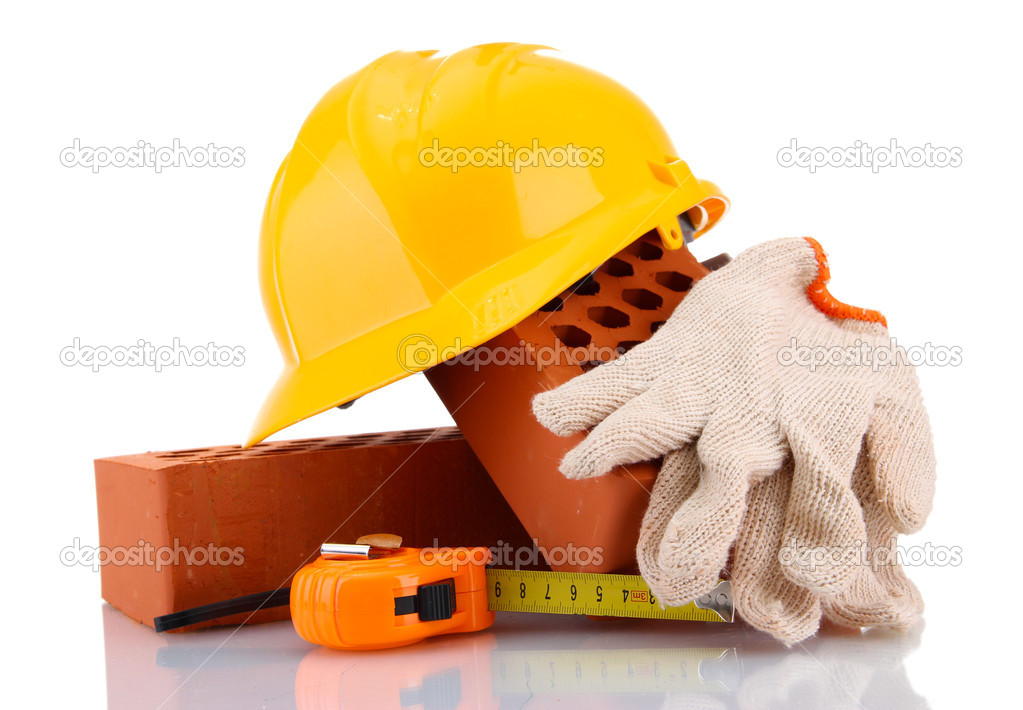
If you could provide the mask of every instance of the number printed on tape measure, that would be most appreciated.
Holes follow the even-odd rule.
[[[635,575],[626,575],[525,571],[492,569],[487,572],[489,605],[492,610],[568,614],[577,614],[686,620],[724,621],[714,610],[700,608],[691,603],[681,607],[663,607],[643,580]]]

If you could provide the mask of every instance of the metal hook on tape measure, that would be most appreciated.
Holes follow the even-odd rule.
[[[734,608],[733,599],[730,581],[725,580],[720,582],[714,589],[694,600],[694,605],[699,608],[712,611],[719,615],[723,621],[732,622],[734,618]]]
[[[403,539],[398,535],[377,533],[362,536],[354,543],[322,543],[320,549],[321,556],[335,560],[363,560],[390,553],[399,548]]]
[[[372,550],[372,546],[367,544],[345,543],[322,543],[320,550],[320,554],[325,557],[333,559],[369,559]]]

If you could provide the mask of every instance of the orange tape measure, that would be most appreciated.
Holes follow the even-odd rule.
[[[359,650],[390,648],[411,644],[432,636],[481,630],[492,625],[496,611],[512,611],[728,622],[734,618],[730,587],[726,580],[701,598],[681,607],[662,607],[644,581],[635,575],[547,572],[486,569],[491,553],[484,547],[438,548],[385,548],[362,544],[325,544],[318,559],[297,572],[290,589],[255,595],[159,617],[154,624],[159,632],[218,617],[290,603],[293,626],[306,641],[333,648]]]

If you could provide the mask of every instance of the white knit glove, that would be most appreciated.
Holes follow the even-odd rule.
[[[814,635],[823,617],[843,627],[885,627],[903,629],[915,626],[924,607],[919,594],[894,555],[884,557],[880,553],[895,550],[896,534],[874,497],[872,476],[865,451],[861,451],[853,477],[853,488],[864,510],[867,539],[865,564],[861,564],[850,587],[834,596],[823,596],[791,582],[784,574],[780,560],[786,508],[789,502],[793,465],[790,458],[778,473],[752,485],[747,497],[747,508],[732,553],[729,575],[736,609],[746,622],[789,645]],[[678,580],[660,566],[657,555],[662,538],[675,510],[696,490],[700,480],[700,465],[695,447],[688,446],[667,455],[644,520],[637,551],[640,570],[659,598],[671,604],[686,601],[675,587]]]
[[[829,276],[823,253],[813,240],[785,239],[756,246],[698,282],[662,329],[615,362],[597,368],[534,400],[534,411],[539,421],[556,433],[565,435],[595,426],[585,440],[565,456],[560,469],[570,479],[601,475],[620,465],[652,459],[695,443],[700,481],[690,495],[681,495],[678,470],[666,466],[660,475],[651,506],[676,503],[652,554],[646,552],[648,580],[664,603],[686,602],[712,589],[741,528],[750,488],[792,462],[791,484],[781,536],[786,579],[812,593],[834,596],[850,588],[859,577],[861,551],[868,538],[862,507],[853,488],[853,473],[864,446],[879,513],[895,532],[916,532],[929,514],[934,488],[934,460],[930,432],[913,368],[905,362],[876,367],[840,362],[811,367],[788,362],[786,357],[804,346],[828,353],[894,352],[881,315],[835,302],[824,286]],[[828,558],[801,565],[804,552],[828,551]],[[646,522],[640,537],[651,539]]]

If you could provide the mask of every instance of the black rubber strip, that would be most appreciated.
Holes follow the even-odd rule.
[[[160,616],[153,619],[156,632],[163,632],[198,623],[236,614],[256,611],[288,605],[290,601],[290,586],[270,592],[257,593]]]

